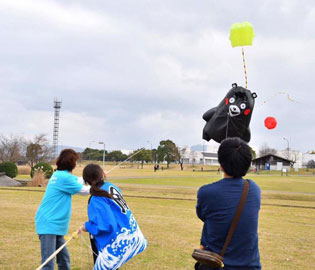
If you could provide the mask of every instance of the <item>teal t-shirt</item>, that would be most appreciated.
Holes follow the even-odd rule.
[[[36,228],[36,232],[39,234],[43,234],[66,235],[68,232],[68,228],[70,220],[71,214],[71,199],[72,195],[77,193],[81,190],[83,186],[78,181],[78,177],[73,175],[67,171],[55,171],[51,177],[48,183],[45,194],[36,214],[35,220]]]

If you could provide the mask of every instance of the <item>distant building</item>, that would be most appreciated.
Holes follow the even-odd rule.
[[[268,154],[263,156],[262,156],[252,160],[252,164],[256,169],[261,170],[275,170],[280,171],[284,169],[290,170],[291,166],[294,163],[290,160],[273,154]]]
[[[206,152],[202,152],[203,157],[202,158],[200,162],[202,164],[209,165],[213,165],[217,166],[219,165],[218,158],[218,154],[216,153]]]
[[[180,154],[184,164],[194,164],[211,165],[215,165],[215,166],[219,165],[218,161],[217,150],[213,148],[208,149],[211,151],[207,151],[208,150],[205,146],[206,151],[200,151],[193,150],[189,147],[185,146],[187,147],[178,147]]]
[[[289,160],[292,162],[292,166],[297,169],[304,167],[303,166],[303,153],[299,151],[295,150],[290,150],[286,149],[288,150],[278,150],[276,154],[278,156]]]
[[[123,153],[123,154],[128,155],[132,154],[134,151],[135,150],[124,149],[119,150]]]
[[[315,162],[315,153],[304,153],[303,156],[302,164],[305,169],[309,161],[314,160]]]
[[[315,162],[315,154],[309,153],[311,152],[303,153],[302,152],[295,150],[290,150],[286,149],[288,150],[278,150],[276,154],[278,156],[287,159],[291,161],[291,166],[297,170],[302,168],[306,168],[307,164],[310,160],[314,160]]]

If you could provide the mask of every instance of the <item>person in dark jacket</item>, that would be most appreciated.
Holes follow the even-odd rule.
[[[226,138],[221,144],[218,151],[218,158],[221,170],[224,174],[224,178],[214,183],[203,186],[198,190],[196,211],[197,215],[204,223],[200,243],[202,249],[208,250],[220,254],[227,236],[232,221],[240,200],[244,185],[244,181],[243,177],[247,172],[251,164],[252,156],[249,146],[244,141],[239,138]],[[259,186],[253,180],[249,180],[249,190],[246,202],[239,221],[230,243],[225,253],[223,261],[225,270],[260,270],[261,268],[258,244],[258,220],[261,198],[261,194]],[[207,266],[197,263],[194,269],[203,270],[212,269]]]

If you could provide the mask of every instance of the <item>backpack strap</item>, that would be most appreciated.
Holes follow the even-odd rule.
[[[244,181],[244,186],[240,201],[237,209],[234,215],[234,217],[227,236],[222,250],[220,254],[223,257],[226,250],[230,242],[234,232],[236,228],[238,223],[243,209],[246,201],[249,189],[249,182],[246,178]]]

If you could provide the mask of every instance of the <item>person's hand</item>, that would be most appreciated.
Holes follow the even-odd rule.
[[[107,173],[104,169],[103,174],[104,179],[106,179]]]
[[[200,245],[200,249],[203,250],[204,250],[204,246],[202,245]]]
[[[85,227],[85,223],[83,223],[83,224],[80,229],[81,229],[81,231],[87,232]]]

